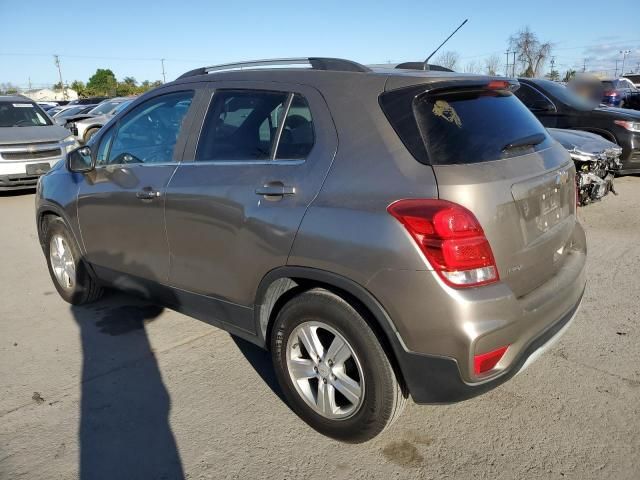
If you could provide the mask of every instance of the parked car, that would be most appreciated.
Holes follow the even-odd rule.
[[[97,105],[88,105],[75,105],[65,110],[58,112],[53,118],[54,122],[58,125],[65,126],[68,121],[72,117],[76,115],[81,115],[87,113]]]
[[[70,110],[74,114],[78,113],[81,109],[85,108],[81,105],[66,105],[62,106],[58,106],[51,109],[47,112],[49,116],[53,119],[65,112],[69,112]],[[69,113],[66,114],[69,115]]]
[[[33,101],[23,96],[0,96],[0,191],[34,187],[39,176],[45,173],[69,151],[79,145],[66,129],[53,124],[47,114]]]
[[[401,413],[409,393],[416,403],[449,403],[469,398],[494,388],[523,369],[567,329],[580,304],[585,285],[586,244],[584,231],[576,219],[575,168],[568,153],[512,93],[517,81],[478,75],[386,69],[374,70],[346,59],[309,58],[250,62],[197,69],[138,98],[40,181],[37,196],[37,228],[51,277],[62,298],[76,305],[98,300],[105,285],[131,291],[222,328],[271,351],[276,377],[292,409],[319,432],[345,441],[360,442],[376,436]]]
[[[598,135],[593,133],[583,131],[563,129],[556,129],[550,128],[548,130],[552,137],[567,149],[576,167],[576,178],[577,200],[580,206],[584,206],[590,203],[601,199],[610,192],[616,194],[614,187],[614,179],[621,166],[619,159],[622,153],[622,148]]]
[[[47,102],[43,101],[41,102],[37,102],[37,105],[41,107],[40,108],[46,112],[47,111],[55,107],[59,106],[60,105],[56,102]]]
[[[616,79],[610,79],[602,80],[603,94],[602,103],[605,105],[622,108],[634,106],[640,104],[640,90],[637,89],[631,81],[625,78],[618,78]]]
[[[633,83],[635,87],[640,89],[640,73],[635,73],[637,74],[626,74],[622,77],[627,79]]]
[[[104,101],[86,113],[81,115],[79,114],[68,117],[66,126],[72,133],[77,140],[82,143],[87,143],[94,134],[107,122],[134,99],[131,97],[119,97]]]
[[[536,116],[548,128],[564,128],[588,131],[599,135],[621,146],[623,150],[620,160],[622,164],[619,174],[627,174],[640,173],[640,111],[608,107],[603,107],[578,95],[571,90],[555,82],[541,79],[520,78],[520,88],[514,93]]]
[[[95,105],[109,99],[109,97],[103,96],[97,96],[93,97],[90,97],[80,98],[73,100],[69,102],[69,105]]]

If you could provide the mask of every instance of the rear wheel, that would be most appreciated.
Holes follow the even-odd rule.
[[[406,397],[389,361],[376,336],[362,316],[349,304],[337,295],[323,289],[315,289],[297,296],[287,303],[279,313],[273,330],[271,350],[275,370],[281,387],[292,409],[311,426],[322,434],[347,442],[361,442],[369,440],[380,433],[398,417],[406,404]]]
[[[82,260],[80,252],[71,234],[62,219],[57,217],[49,221],[45,235],[46,255],[49,272],[57,291],[64,300],[72,304],[78,305],[93,302],[102,296],[103,291],[89,272],[86,265]]]

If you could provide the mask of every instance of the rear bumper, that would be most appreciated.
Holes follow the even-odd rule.
[[[417,404],[452,403],[462,401],[482,394],[502,384],[526,368],[543,352],[559,339],[569,327],[576,315],[582,300],[583,291],[577,303],[556,321],[550,325],[541,333],[530,341],[520,353],[500,375],[480,383],[468,383],[462,379],[457,362],[451,358],[431,356],[408,352],[404,352],[398,359],[406,383],[413,399]]]

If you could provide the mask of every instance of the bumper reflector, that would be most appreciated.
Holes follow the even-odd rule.
[[[475,375],[479,375],[487,372],[494,368],[506,352],[509,346],[501,347],[493,351],[487,353],[479,354],[474,356],[474,371]]]

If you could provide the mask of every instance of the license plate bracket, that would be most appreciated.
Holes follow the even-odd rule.
[[[26,165],[26,175],[42,175],[48,172],[51,168],[50,163],[38,163],[36,164],[30,164]]]

